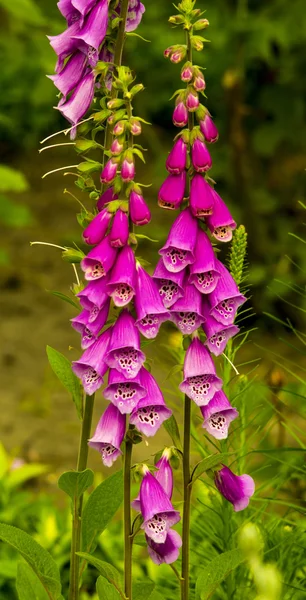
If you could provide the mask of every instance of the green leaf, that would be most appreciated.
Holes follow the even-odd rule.
[[[17,561],[10,559],[2,559],[4,560],[0,560],[0,577],[5,579],[6,580],[10,579],[14,580],[16,579],[17,571]]]
[[[96,588],[98,594],[99,600],[120,600],[120,596],[118,592],[104,577],[100,576],[97,581]]]
[[[159,243],[159,240],[153,239],[143,234],[135,234],[135,237],[139,239],[145,239],[151,242],[158,243]]]
[[[60,573],[57,565],[49,553],[30,536],[22,530],[6,524],[0,523],[0,539],[8,544],[18,551],[32,568],[38,577],[47,593],[50,600],[59,600],[61,593]]]
[[[28,183],[23,173],[5,165],[0,165],[0,192],[9,192],[7,191],[16,192],[23,192],[28,190]],[[0,0],[0,6],[7,3],[4,0]],[[12,3],[7,0],[8,4],[12,5],[12,4],[16,5],[17,1]]]
[[[192,476],[192,481],[194,481],[198,478],[205,472],[216,467],[227,459],[228,453],[221,454],[220,452],[216,454],[212,455],[201,460],[195,467]]]
[[[70,304],[79,310],[80,308],[79,306],[73,299],[66,295],[60,292],[51,290],[50,293],[55,296],[66,302]]]
[[[37,463],[33,463],[29,464],[26,464],[10,472],[7,476],[5,481],[5,485],[7,489],[12,489],[22,485],[22,484],[31,479],[36,478],[45,473],[49,471],[49,466]]]
[[[46,347],[47,354],[50,365],[55,374],[64,386],[70,393],[75,404],[79,418],[82,419],[83,411],[83,398],[82,389],[79,380],[73,372],[71,367],[71,363],[66,357],[56,350],[49,346]]]
[[[133,582],[132,594],[133,600],[137,600],[150,599],[155,586],[154,582],[146,580],[147,581],[139,581]]]
[[[197,580],[196,585],[196,600],[209,600],[220,584],[227,576],[245,560],[245,555],[240,549],[234,549],[218,556],[205,566],[205,568]]]
[[[76,471],[69,471],[62,474],[59,478],[58,483],[58,487],[68,495],[72,500],[79,499],[82,494],[93,484],[94,478],[94,472],[90,469],[86,469],[80,472]]]
[[[23,563],[19,562],[17,566],[17,573],[16,586],[18,594],[19,600],[49,600],[49,596],[47,592],[40,581],[31,568],[27,563]]]
[[[130,37],[136,37],[140,39],[145,42],[150,43],[151,43],[151,40],[149,40],[145,38],[134,32],[127,32],[126,35]]]
[[[96,537],[101,534],[115,514],[123,501],[123,473],[119,470],[104,481],[93,491],[88,500],[83,512],[82,522],[83,542],[82,549],[87,552],[93,549]]]
[[[172,416],[163,423],[164,427],[171,438],[174,444],[178,449],[182,449],[182,447],[179,430],[177,422],[173,414]]]
[[[118,570],[112,565],[106,562],[101,560],[90,554],[82,552],[79,552],[78,555],[96,568],[103,577],[119,591],[121,590],[121,576]]]
[[[77,168],[80,172],[88,174],[102,169],[102,164],[96,161],[89,161],[88,159],[88,161],[80,163]]]
[[[146,162],[143,154],[139,149],[134,147],[133,149],[133,153],[137,155],[142,161],[145,165],[145,163]]]

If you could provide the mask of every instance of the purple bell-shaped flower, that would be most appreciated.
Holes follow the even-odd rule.
[[[122,453],[120,447],[124,439],[126,423],[126,419],[114,405],[110,404],[105,411],[99,421],[93,437],[88,442],[89,446],[97,450],[101,455],[104,466],[110,467]]]
[[[180,385],[180,390],[193,400],[199,406],[203,406],[207,405],[217,391],[221,390],[222,384],[222,380],[217,376],[214,364],[208,351],[199,339],[195,337],[192,341],[185,355],[184,368],[184,380]]]
[[[198,225],[196,220],[192,215],[188,207],[181,212],[174,222],[171,228],[166,242],[159,252],[163,259],[166,269],[171,272],[178,272],[184,269],[188,265],[194,262],[194,253],[197,237]]]
[[[115,264],[111,272],[106,288],[108,293],[112,298],[116,306],[121,307],[126,306],[133,298],[136,292],[136,266],[134,253],[129,246],[125,246],[119,253]]]
[[[106,364],[105,359],[111,336],[112,329],[110,328],[103,332],[99,338],[87,349],[85,351],[78,361],[74,361],[72,364],[72,371],[81,379],[84,389],[87,394],[91,395],[101,387],[104,376],[108,369],[108,365]]]
[[[89,281],[93,281],[105,276],[112,267],[115,261],[118,250],[111,245],[109,236],[107,236],[94,248],[88,253],[86,257],[81,260],[81,267],[85,274],[85,279]]]
[[[180,298],[184,295],[184,289],[183,284],[185,276],[184,270],[177,273],[175,273],[168,271],[165,266],[162,257],[158,262],[153,275],[153,279],[156,283],[159,290],[159,293],[163,302],[164,306],[168,309]]]
[[[165,543],[169,529],[180,520],[180,515],[178,511],[174,510],[173,506],[166,493],[163,489],[161,485],[147,468],[142,481],[140,491],[140,501],[141,511],[144,522],[141,527],[145,532],[148,538],[152,539],[155,543],[160,544]]]
[[[170,174],[163,183],[159,191],[158,200],[158,205],[162,208],[171,210],[175,210],[179,208],[183,200],[185,192],[186,180],[186,172],[182,171],[181,173],[174,175],[175,174]]]
[[[237,477],[227,466],[223,466],[223,468],[215,474],[215,484],[220,493],[224,496],[224,498],[233,504],[235,512],[245,509],[248,506],[250,498],[254,494],[255,488],[255,484],[253,478],[246,474]]]
[[[138,262],[136,268],[136,290],[135,303],[137,318],[136,324],[139,330],[145,337],[150,339],[155,338],[162,323],[169,319],[170,314],[166,311],[161,299],[157,285],[152,278],[143,268]]]
[[[171,319],[185,336],[192,333],[204,322],[205,318],[202,313],[202,297],[200,292],[191,284],[187,283],[184,287],[184,296],[180,298],[172,305],[170,315],[171,313]]]
[[[217,268],[220,273],[220,277],[216,287],[207,298],[210,306],[210,314],[223,325],[232,325],[234,322],[238,308],[247,300],[240,292],[238,287],[230,273],[222,263],[217,260]]]
[[[236,223],[226,205],[216,191],[211,189],[213,196],[213,207],[212,214],[208,215],[206,219],[207,226],[208,226],[212,234],[218,241],[225,242],[229,242],[232,238],[232,232],[236,227]]]
[[[145,360],[145,355],[140,349],[140,336],[133,317],[128,310],[124,309],[119,316],[113,327],[112,334],[105,360],[108,366],[116,369],[127,379],[132,379],[136,377],[140,370]]]
[[[119,409],[122,414],[130,414],[137,405],[140,400],[147,394],[146,390],[142,384],[140,374],[138,374],[135,378],[127,380],[125,378],[120,372],[115,369],[109,369],[108,385],[104,391],[104,397],[109,400]]]
[[[202,406],[200,408],[202,415],[204,419],[203,426],[207,431],[210,434],[217,439],[226,439],[228,436],[228,430],[231,422],[240,415],[238,412],[230,403],[224,392],[220,390],[213,396],[208,405]]]
[[[211,353],[217,356],[221,355],[224,351],[229,340],[233,337],[239,332],[239,328],[235,325],[224,325],[218,321],[208,313],[209,307],[207,304],[207,310],[203,309],[203,313],[205,316],[205,321],[202,326],[205,333],[207,337],[205,344]]]
[[[164,421],[171,417],[172,412],[166,405],[161,391],[154,378],[146,369],[142,368],[140,375],[141,377],[141,384],[146,390],[146,396],[139,401],[136,408],[133,411],[130,418],[130,423],[136,426],[139,431],[148,437],[153,437]]]
[[[194,253],[195,259],[189,268],[190,271],[189,282],[194,284],[198,291],[204,294],[210,294],[216,287],[220,274],[218,270],[214,251],[208,237],[203,230],[199,229],[197,239],[197,241]]]

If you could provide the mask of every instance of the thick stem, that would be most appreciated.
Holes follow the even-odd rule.
[[[70,571],[69,600],[79,600],[79,583],[80,557],[75,554],[81,550],[81,522],[83,502],[83,494],[79,499],[74,501],[73,506],[72,532]],[[82,425],[80,442],[77,465],[77,472],[82,471],[86,469],[88,456],[88,440],[90,436],[91,427],[94,402],[94,395],[90,396],[86,395],[85,401],[84,414]]]
[[[189,600],[189,565],[190,543],[190,514],[191,492],[190,467],[190,445],[191,423],[191,399],[185,394],[184,411],[184,430],[183,453],[183,482],[184,494],[183,517],[182,540],[182,569],[181,574],[182,578],[181,587],[181,600]]]
[[[132,451],[133,445],[128,436],[125,444],[124,465],[124,588],[125,596],[128,600],[132,600],[132,534],[131,511],[131,469]]]

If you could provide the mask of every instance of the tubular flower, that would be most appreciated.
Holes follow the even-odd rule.
[[[130,195],[129,199],[129,203],[130,217],[132,221],[135,225],[140,226],[144,225],[150,222],[151,218],[151,214],[149,209],[142,195],[133,190]]]
[[[111,338],[105,360],[108,366],[116,369],[127,379],[134,379],[138,374],[145,360],[145,356],[140,349],[140,336],[133,317],[125,308],[119,316],[113,328]]]
[[[69,59],[60,73],[54,75],[48,76],[61,93],[65,99],[68,94],[76,87],[82,78],[84,73],[87,61],[87,58],[85,54],[77,50]]]
[[[136,324],[139,330],[145,337],[150,339],[155,338],[162,323],[169,319],[169,314],[166,310],[161,300],[158,288],[156,284],[149,274],[138,263],[136,266],[136,289],[135,304],[137,316]]]
[[[100,211],[104,208],[106,204],[107,204],[113,200],[117,200],[118,196],[113,192],[113,187],[111,186],[103,192],[97,202],[97,209]]]
[[[60,71],[63,67],[64,59],[66,58],[78,49],[78,42],[73,36],[79,32],[80,28],[80,21],[74,21],[64,32],[58,35],[54,36],[47,36],[53,49],[58,57],[58,62],[56,68],[56,72]]]
[[[206,218],[206,222],[213,236],[219,241],[225,242],[229,242],[232,238],[232,232],[236,227],[236,223],[226,205],[216,191],[211,189],[213,197],[213,209],[211,214]]]
[[[121,166],[121,177],[124,182],[129,182],[133,180],[135,176],[135,164],[133,159],[125,158],[124,159]]]
[[[222,384],[222,380],[217,376],[214,364],[208,351],[198,338],[192,340],[185,356],[184,367],[184,380],[180,385],[180,390],[192,399],[199,406],[203,406],[207,405],[217,391],[221,390]]]
[[[217,356],[221,355],[224,351],[229,340],[239,332],[239,328],[235,325],[229,325],[225,326],[210,315],[204,311],[205,321],[202,326],[205,333],[207,337],[205,344],[211,353]]]
[[[106,289],[107,281],[106,277],[91,282],[80,292],[77,295],[80,301],[81,306],[89,311],[95,310],[94,311],[100,310],[107,300],[107,287]]]
[[[58,4],[57,2],[58,9],[67,21],[68,25],[70,25],[74,22],[80,18],[80,16],[79,12],[73,5],[72,0],[59,0]]]
[[[104,397],[115,405],[122,414],[130,414],[137,404],[147,393],[141,382],[140,373],[135,378],[127,380],[125,378],[120,372],[115,369],[109,369],[108,385],[104,391]]]
[[[108,24],[108,0],[99,0],[97,3],[87,16],[82,27],[78,33],[74,35],[74,39],[82,41],[90,48],[92,48],[98,51],[101,44],[105,38]]]
[[[178,272],[184,269],[188,265],[194,262],[194,252],[196,243],[198,226],[189,209],[187,208],[179,214],[172,226],[167,239],[166,243],[159,252],[163,259],[165,267],[171,272]]]
[[[173,124],[178,127],[183,127],[187,125],[188,121],[188,112],[185,103],[181,101],[176,104],[173,114]]]
[[[135,30],[141,22],[143,13],[145,12],[145,8],[143,4],[138,0],[129,0],[127,20],[126,27],[126,32],[130,32]]]
[[[133,411],[130,418],[130,423],[136,426],[138,430],[148,437],[154,436],[157,431],[165,420],[166,420],[171,416],[172,412],[166,405],[161,391],[154,378],[145,368],[142,368],[140,374],[142,386],[146,389],[146,396],[139,401],[136,408]]]
[[[169,529],[164,543],[157,543],[151,538],[146,535],[147,546],[149,555],[153,562],[158,565],[165,563],[166,564],[171,564],[177,560],[179,556],[179,551],[182,545],[182,541],[181,537],[178,532],[172,529]]]
[[[190,271],[189,282],[193,284],[197,289],[197,290],[203,294],[210,294],[216,287],[220,274],[218,269],[214,252],[209,239],[205,232],[200,229],[198,233],[196,245],[194,253],[195,259],[189,268]]]
[[[128,218],[127,214],[120,209],[118,209],[114,217],[111,230],[109,237],[111,246],[115,248],[120,248],[124,247],[127,243],[129,235],[129,227]]]
[[[65,103],[59,104],[57,108],[66,119],[73,125],[77,125],[86,113],[88,110],[93,100],[94,94],[95,75],[91,72],[89,72],[81,79],[71,96]]]
[[[201,131],[205,138],[208,143],[213,143],[217,141],[219,136],[217,128],[208,112],[206,112],[204,119],[200,121],[200,127]]]
[[[153,275],[153,279],[156,283],[159,290],[160,295],[164,305],[167,309],[171,307],[176,301],[184,295],[184,289],[183,284],[185,276],[184,270],[177,273],[169,272],[166,268],[163,262],[163,259],[161,258],[158,263],[156,267]]]
[[[165,448],[161,457],[155,466],[158,470],[153,473],[154,476],[161,485],[170,500],[171,500],[173,491],[173,473],[172,468],[169,461],[169,449]],[[138,495],[137,497],[131,504],[134,509],[135,510],[140,512],[140,496]]]
[[[110,304],[110,299],[108,299],[103,307],[98,311],[95,309],[90,312],[84,309],[77,317],[71,319],[72,327],[81,334],[82,338],[81,347],[84,349],[88,348],[96,339],[102,328],[103,328],[107,321]]]
[[[136,288],[136,266],[134,254],[132,250],[129,246],[125,246],[120,252],[110,275],[106,288],[108,293],[112,298],[116,306],[121,307],[125,306],[131,301],[135,294]]]
[[[92,395],[102,385],[104,376],[107,371],[108,367],[105,361],[105,357],[107,352],[111,336],[111,328],[109,328],[85,351],[78,361],[72,362],[72,369],[77,376],[81,379],[84,390],[87,394]]]
[[[115,160],[111,158],[107,162],[101,174],[101,182],[104,183],[108,183],[112,182],[115,178],[117,173],[118,168],[118,164]]]
[[[184,287],[184,296],[180,298],[172,305],[170,314],[172,319],[180,331],[185,335],[193,333],[204,322],[205,318],[202,313],[202,297],[200,292],[191,284],[186,283]]]
[[[172,526],[179,522],[180,518],[179,512],[174,509],[166,493],[163,489],[161,485],[151,473],[147,469],[142,481],[140,491],[140,503],[141,511],[144,521],[141,527],[152,541],[158,544],[165,544],[168,532]]]
[[[203,426],[207,431],[210,434],[217,439],[226,439],[228,436],[228,429],[231,422],[240,415],[238,412],[230,403],[224,392],[221,390],[216,392],[214,396],[210,401],[208,405],[201,407],[201,412],[204,419]]]
[[[235,512],[245,509],[248,506],[250,498],[254,493],[255,489],[255,485],[254,480],[250,476],[246,474],[239,476],[235,475],[227,466],[223,466],[223,468],[215,474],[215,484],[220,493],[224,496],[224,498],[233,504]]]
[[[105,276],[107,272],[111,269],[115,261],[117,253],[117,250],[111,245],[109,236],[107,236],[94,248],[88,253],[86,257],[81,260],[81,267],[85,274],[85,279],[89,281],[95,280]]]
[[[86,243],[90,245],[95,245],[101,242],[107,232],[112,216],[107,210],[108,209],[104,209],[96,215],[83,232],[83,238]]]
[[[210,315],[223,325],[232,325],[234,322],[238,308],[246,301],[246,298],[241,294],[237,285],[227,269],[220,261],[217,261],[217,267],[220,273],[220,277],[216,287],[208,297],[210,308]]]
[[[200,218],[209,216],[213,213],[214,203],[213,190],[201,174],[195,174],[191,181],[190,198],[190,209],[193,215]]]
[[[186,180],[186,175],[185,171],[180,172],[182,173],[176,175],[170,174],[166,179],[159,190],[158,201],[159,206],[166,209],[175,210],[179,208],[183,200],[185,192]]]
[[[124,439],[126,423],[125,422],[125,416],[121,414],[119,410],[112,404],[110,404],[105,411],[99,421],[93,437],[88,442],[89,446],[97,450],[101,455],[104,466],[110,467],[122,453],[120,447]]]
[[[197,137],[192,146],[192,161],[194,169],[198,172],[201,173],[208,171],[212,166],[212,160],[209,152],[206,146],[202,140]]]
[[[166,163],[166,167],[169,173],[177,175],[184,171],[186,167],[187,157],[187,146],[183,139],[180,137],[176,142],[167,159]]]

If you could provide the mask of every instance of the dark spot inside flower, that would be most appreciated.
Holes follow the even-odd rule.
[[[154,406],[150,406],[138,409],[137,414],[138,418],[141,423],[150,425],[153,427],[155,426],[157,421],[159,421],[159,415]]]
[[[209,425],[214,429],[216,429],[220,431],[224,431],[226,424],[226,418],[220,413],[214,413],[209,419]]]

